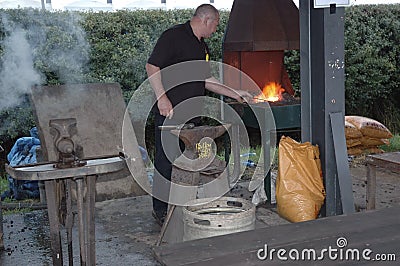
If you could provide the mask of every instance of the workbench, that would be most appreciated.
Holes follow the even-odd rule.
[[[366,206],[367,210],[375,209],[376,197],[376,167],[380,167],[394,172],[400,174],[400,152],[392,152],[388,153],[368,155],[366,159],[367,176],[366,199]]]

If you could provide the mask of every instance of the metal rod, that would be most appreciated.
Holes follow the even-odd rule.
[[[84,195],[83,194],[83,177],[77,177],[79,178],[75,178],[75,180],[77,187],[77,198],[78,220],[79,241],[80,247],[80,258],[81,264],[82,266],[86,266],[87,256],[85,240],[85,222],[83,210],[84,206],[83,199]]]

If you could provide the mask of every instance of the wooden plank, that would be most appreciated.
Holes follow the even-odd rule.
[[[340,237],[346,237],[350,248],[365,248],[370,247],[374,252],[391,253],[396,252],[399,257],[400,243],[400,233],[398,229],[400,225],[400,207],[393,207],[380,210],[354,214],[329,217],[307,222],[282,225],[233,234],[186,242],[153,248],[156,257],[163,265],[209,265],[251,265],[264,264],[267,262],[257,259],[256,252],[266,244],[272,248],[284,248],[288,250],[293,247],[301,249],[308,248],[320,249],[329,246],[336,247],[336,240]]]

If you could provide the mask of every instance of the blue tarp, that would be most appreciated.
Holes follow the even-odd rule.
[[[22,137],[17,140],[11,150],[7,157],[10,166],[17,166],[36,163],[37,162],[36,155],[36,150],[40,145],[40,141],[38,137],[37,128],[35,127],[30,130],[31,137]],[[19,200],[29,198],[39,198],[40,195],[38,185],[38,181],[28,181],[16,180],[8,176],[9,186],[9,191],[4,192],[1,196],[2,201],[5,197],[12,198]]]

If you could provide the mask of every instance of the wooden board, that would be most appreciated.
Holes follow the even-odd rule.
[[[305,261],[296,261],[292,260],[284,261],[277,259],[276,252],[273,260],[261,260],[257,258],[257,252],[267,244],[270,251],[273,247],[277,250],[282,248],[288,251],[292,249],[302,250],[307,249],[315,249],[319,255],[322,249],[331,247],[338,249],[336,242],[339,237],[346,237],[348,245],[342,250],[351,249],[359,249],[360,253],[365,249],[370,248],[374,254],[381,253],[390,254],[395,253],[398,262],[400,258],[400,206],[367,212],[323,218],[312,221],[258,229],[250,231],[169,245],[154,248],[154,253],[157,259],[164,265],[269,265],[278,265],[290,262],[299,265],[304,265]],[[331,265],[343,264],[352,265],[359,263],[366,265],[375,261],[331,260],[327,254],[322,264]],[[321,263],[321,261],[311,261],[311,264]],[[393,262],[385,265],[394,265],[397,263]]]

